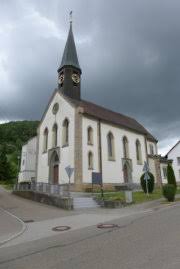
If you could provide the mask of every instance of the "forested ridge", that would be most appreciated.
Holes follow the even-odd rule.
[[[19,156],[20,158],[22,145],[26,143],[32,137],[37,135],[37,129],[39,122],[40,121],[11,121],[13,122],[3,123],[5,124],[0,124],[0,180],[8,180],[11,178],[17,177],[18,169],[18,158]]]

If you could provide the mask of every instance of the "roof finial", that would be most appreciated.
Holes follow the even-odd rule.
[[[70,24],[72,24],[72,11],[70,11],[69,16]]]

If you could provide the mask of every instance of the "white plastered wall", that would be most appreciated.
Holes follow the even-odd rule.
[[[60,147],[60,152],[59,175],[59,184],[68,183],[68,177],[64,168],[69,165],[74,168],[74,123],[75,111],[74,107],[70,104],[57,92],[56,93],[52,100],[50,105],[40,126],[39,131],[39,144],[38,161],[37,182],[44,182],[49,183],[49,177],[48,154],[48,150],[52,148],[52,129],[55,122],[57,123],[58,127],[57,143],[57,147]],[[62,147],[62,128],[63,122],[66,117],[69,121],[69,146]],[[48,130],[48,149],[46,153],[43,153],[43,147],[44,131],[47,126]],[[56,115],[52,114],[52,110],[55,103],[59,103],[59,109]],[[71,182],[74,182],[74,173],[71,178]]]
[[[124,183],[123,173],[122,168],[123,148],[123,144],[122,140],[125,135],[128,139],[129,143],[129,156],[132,161],[132,180],[135,184],[140,182],[140,177],[142,173],[143,165],[146,158],[145,140],[143,135],[134,133],[130,131],[116,127],[106,123],[101,123],[101,133],[102,155],[102,161],[103,183],[114,183],[118,184],[120,183]],[[88,168],[88,151],[91,150],[94,156],[94,169],[93,171],[97,172],[99,171],[98,148],[98,139],[97,132],[98,120],[89,119],[83,116],[83,182],[87,183],[91,183],[92,177],[92,171],[90,170]],[[111,131],[114,137],[115,149],[115,161],[108,161],[107,142],[107,134]],[[136,155],[136,146],[135,144],[137,139],[139,139],[141,145],[142,159],[142,165],[137,164]],[[90,125],[93,129],[94,141],[94,145],[92,146],[87,145],[87,129]]]
[[[26,181],[30,181],[35,178],[36,168],[36,163],[37,145],[37,137],[34,137],[31,139],[22,147],[21,156],[20,172],[18,178],[18,182]]]
[[[178,145],[172,149],[168,155],[168,159],[171,160],[173,160],[172,166],[173,166],[174,171],[177,183],[178,182],[180,182],[180,165],[178,163],[177,158],[180,157],[180,143],[178,143]]]

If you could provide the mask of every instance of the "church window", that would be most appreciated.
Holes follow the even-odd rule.
[[[114,137],[112,133],[110,131],[107,136],[107,140],[108,152],[108,156],[109,160],[114,160],[115,156],[114,147]]]
[[[55,123],[52,130],[52,146],[55,147],[57,146],[57,133],[58,127],[56,123]]]
[[[88,127],[87,134],[88,143],[89,145],[93,145],[93,131],[92,127]]]
[[[136,140],[136,154],[137,162],[138,164],[142,164],[142,156],[141,149],[141,145],[139,141],[140,140]]]
[[[154,149],[153,144],[150,144],[149,146],[151,156],[152,155],[154,155]]]
[[[124,136],[123,139],[123,150],[124,158],[129,158],[129,151],[128,140],[126,136]]]
[[[93,154],[94,153],[90,152],[88,154],[88,169],[91,169],[92,171],[93,167]]]
[[[167,167],[163,167],[163,178],[166,179],[167,177]]]
[[[48,147],[48,128],[45,128],[44,132],[44,136],[43,147],[43,152],[46,152]]]
[[[63,123],[63,135],[62,133],[63,141],[63,146],[67,146],[69,143],[69,123],[68,119],[65,119]]]

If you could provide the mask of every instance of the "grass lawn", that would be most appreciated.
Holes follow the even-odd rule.
[[[163,191],[159,188],[156,188],[153,192],[153,193],[148,195],[146,194],[142,191],[133,192],[133,199],[134,203],[141,203],[150,201],[159,199],[163,197],[162,192]],[[117,201],[125,200],[124,193],[125,192],[107,192],[109,193],[104,193],[104,200],[112,200],[110,201],[119,200]],[[180,186],[177,190],[176,194],[180,194]],[[101,195],[99,194],[97,194],[97,198],[100,199],[101,199]]]

